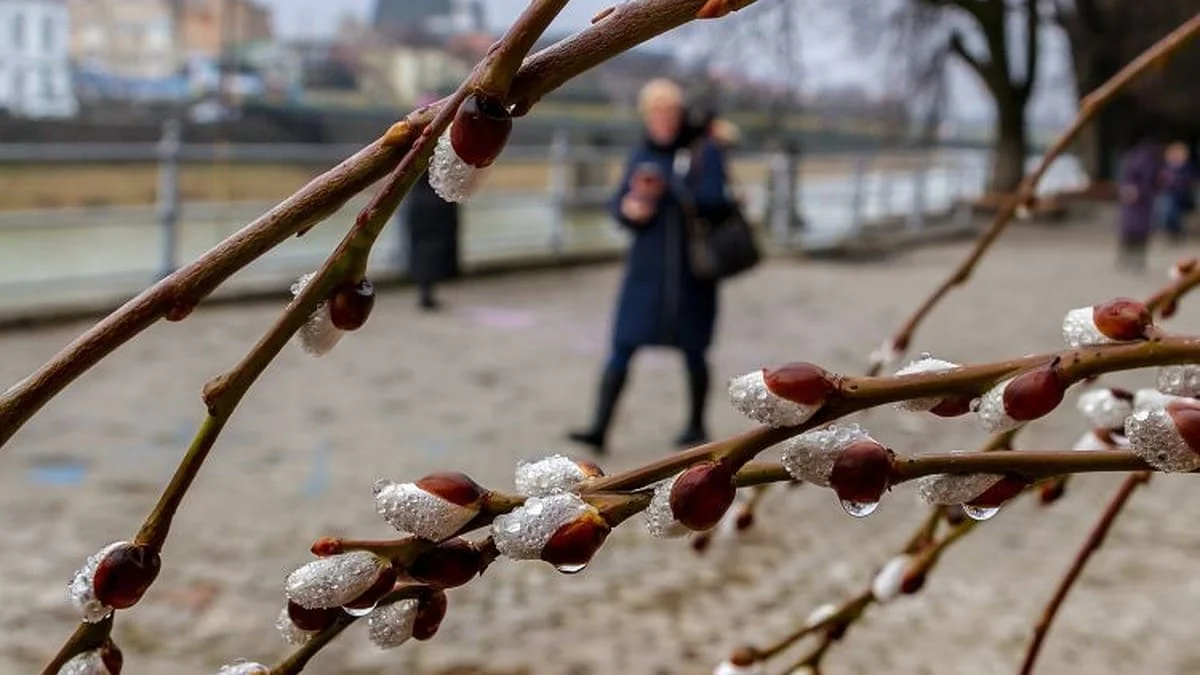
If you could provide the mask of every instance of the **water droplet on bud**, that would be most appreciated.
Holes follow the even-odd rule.
[[[850,515],[855,517],[862,518],[869,516],[876,511],[880,502],[860,502],[848,500],[841,500],[841,505],[845,512]]]
[[[972,519],[978,521],[985,521],[991,519],[1000,511],[1000,507],[996,506],[987,507],[981,506],[963,505],[963,512]]]
[[[566,574],[575,574],[583,571],[587,567],[587,563],[578,563],[574,564],[568,564],[556,565],[555,569],[561,573]]]
[[[355,608],[347,606],[343,608],[343,611],[351,616],[358,617],[363,617],[372,613],[377,606],[377,602],[368,606]]]

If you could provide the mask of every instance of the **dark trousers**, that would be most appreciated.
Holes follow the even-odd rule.
[[[1118,268],[1141,272],[1145,270],[1148,244],[1148,236],[1139,234],[1122,234],[1120,238],[1117,262]]]

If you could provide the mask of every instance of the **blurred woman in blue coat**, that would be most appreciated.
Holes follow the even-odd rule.
[[[669,80],[657,79],[647,84],[640,93],[639,108],[645,125],[646,137],[631,153],[620,185],[610,204],[612,215],[632,236],[613,326],[610,354],[602,375],[595,414],[590,428],[569,434],[571,439],[603,453],[616,406],[626,382],[629,366],[637,349],[647,346],[671,347],[682,351],[687,370],[689,401],[686,426],[675,442],[684,447],[707,441],[704,414],[710,380],[706,354],[712,342],[717,310],[717,283],[699,278],[692,272],[688,254],[688,213],[717,222],[730,210],[723,150],[705,135],[681,148],[684,108],[682,89]]]

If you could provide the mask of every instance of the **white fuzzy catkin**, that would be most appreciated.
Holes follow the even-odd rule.
[[[797,479],[825,487],[829,486],[830,475],[836,459],[845,448],[859,440],[873,440],[865,430],[855,423],[839,423],[798,435],[784,443],[781,455],[781,462],[789,474]]]
[[[819,606],[812,610],[806,619],[804,625],[809,628],[812,628],[822,624],[830,619],[838,613],[838,607],[830,602]]]
[[[903,581],[908,569],[912,562],[911,556],[901,554],[891,559],[881,568],[872,581],[872,594],[879,603],[886,603],[894,599],[900,594]]]
[[[1157,389],[1166,394],[1184,397],[1193,397],[1200,396],[1200,365],[1192,364],[1166,366],[1160,369],[1157,379]]]
[[[960,367],[958,364],[935,358],[926,354],[897,371],[895,375],[900,376],[934,372],[944,372]],[[895,405],[897,409],[908,412],[926,412],[937,406],[943,399],[939,397],[927,397],[897,402]]]
[[[553,455],[533,462],[518,462],[515,474],[515,485],[517,494],[527,497],[540,497],[570,491],[576,491],[580,483],[588,477],[576,461],[562,455]]]
[[[509,513],[497,516],[490,528],[497,549],[504,555],[514,560],[539,559],[545,546],[560,527],[590,513],[599,517],[598,511],[573,493],[562,493],[546,497],[531,497],[521,506]]]
[[[1105,429],[1118,429],[1123,428],[1125,420],[1133,411],[1133,402],[1116,396],[1107,388],[1091,389],[1081,394],[1077,402],[1077,407],[1094,427]]]
[[[374,494],[377,513],[396,529],[432,541],[441,541],[454,535],[478,514],[478,508],[456,504],[425,490],[414,483],[397,483],[381,479],[374,485]]]
[[[412,637],[414,625],[418,609],[418,600],[409,598],[401,600],[389,605],[377,608],[367,617],[368,635],[371,642],[381,649],[391,649],[400,646]]]
[[[217,671],[216,675],[270,675],[270,668],[260,663],[240,659],[232,663],[223,666]]]
[[[1126,420],[1125,430],[1131,451],[1156,469],[1166,472],[1189,472],[1200,468],[1200,455],[1190,447],[1180,433],[1173,419],[1164,407],[1137,411]]]
[[[100,650],[90,650],[75,655],[59,669],[57,675],[113,675],[104,663]]]
[[[375,584],[380,575],[389,564],[385,559],[366,551],[352,551],[347,553],[320,558],[308,563],[289,574],[285,582],[285,593],[288,599],[305,608],[316,609],[340,607],[356,599]]]
[[[1190,400],[1186,398],[1164,393],[1156,389],[1145,388],[1135,391],[1133,404],[1134,412],[1145,410],[1151,410],[1165,407],[1168,403],[1178,400]]]
[[[280,611],[276,618],[275,627],[280,634],[284,641],[291,645],[296,646],[302,645],[309,641],[316,632],[304,630],[296,625],[291,618],[286,605]]]
[[[1004,390],[1015,378],[1011,378],[995,385],[979,399],[975,412],[983,428],[990,433],[999,433],[1015,429],[1024,423],[1009,416],[1004,405]]]
[[[774,427],[796,426],[803,423],[819,410],[821,406],[802,405],[777,396],[768,390],[762,369],[732,379],[729,384],[729,396],[734,407],[752,420]]]
[[[94,578],[99,565],[115,550],[130,544],[123,541],[109,544],[98,552],[88,557],[82,567],[76,571],[68,585],[68,596],[71,604],[84,622],[93,623],[101,621],[112,613],[113,608],[102,603],[95,597]]]
[[[491,166],[480,168],[472,166],[461,159],[454,149],[451,140],[451,125],[438,140],[428,170],[428,176],[431,187],[445,201],[456,203],[465,202],[481,187],[490,171]]]
[[[322,356],[330,352],[343,336],[344,332],[333,325],[328,302],[322,301],[313,312],[305,323],[298,331],[296,335],[297,342],[306,353],[317,357]],[[315,277],[315,273],[310,273],[300,277],[290,288],[293,297],[298,297],[310,281]]]
[[[1062,327],[1063,338],[1067,345],[1073,348],[1113,343],[1118,342],[1102,334],[1096,325],[1094,319],[1094,308],[1090,306],[1069,310],[1064,317]]]
[[[729,661],[722,661],[713,671],[713,675],[761,675],[765,672],[760,664],[754,664],[746,666],[738,666]]]
[[[645,512],[647,529],[654,537],[667,538],[681,537],[691,531],[676,519],[670,505],[670,493],[681,472],[655,486],[654,492],[650,503]]]

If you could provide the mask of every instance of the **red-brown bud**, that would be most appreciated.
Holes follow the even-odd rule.
[[[922,565],[918,564],[912,566],[904,575],[900,584],[900,593],[907,595],[915,594],[921,590],[925,584],[927,579],[927,569]]]
[[[859,440],[846,447],[835,459],[829,479],[829,483],[843,502],[851,502],[863,504],[872,504],[877,503],[890,484],[893,468],[893,453],[874,440]]]
[[[1197,257],[1187,256],[1186,257],[1182,257],[1175,263],[1175,268],[1181,276],[1191,273],[1197,267]]]
[[[573,460],[583,473],[586,479],[599,478],[605,475],[603,470],[596,462],[585,459],[575,459]]]
[[[730,655],[729,663],[734,666],[741,667],[747,667],[758,663],[762,657],[759,651],[751,646],[740,646]]]
[[[393,589],[398,577],[397,573],[393,567],[389,566],[382,569],[374,584],[352,601],[343,606],[350,609],[369,609],[374,607],[378,602],[382,598]]]
[[[549,539],[543,548],[540,555],[541,559],[550,563],[562,571],[578,571],[588,564],[593,556],[603,544],[612,529],[599,513],[588,512],[575,519],[560,526]]]
[[[950,505],[944,507],[943,513],[947,524],[953,527],[958,527],[967,521],[968,517],[961,505]]]
[[[362,327],[366,322],[374,305],[375,295],[372,283],[365,278],[356,283],[347,282],[337,285],[333,290],[329,299],[329,309],[331,322],[337,328],[344,331],[353,331]]]
[[[310,552],[319,557],[326,557],[340,554],[345,552],[342,539],[335,537],[327,537],[319,537],[310,548]]]
[[[332,624],[342,613],[341,608],[306,608],[290,600],[287,606],[288,617],[295,626],[303,631],[313,632],[323,630]]]
[[[110,551],[98,565],[96,569],[93,584],[95,598],[103,604],[118,609],[126,609],[136,604],[155,580],[160,570],[161,560],[158,552],[148,547],[134,544],[125,544]]]
[[[695,531],[702,531],[710,529],[716,525],[731,505],[736,495],[736,489],[733,483],[733,474],[727,465],[721,462],[704,462],[689,468],[680,474],[673,484],[670,494],[670,505],[673,517],[686,527]]]
[[[422,596],[419,600],[418,607],[412,630],[412,635],[416,640],[423,641],[432,638],[438,630],[448,608],[448,601],[446,593],[440,589],[433,589],[426,595]]]
[[[124,662],[122,651],[117,646],[110,638],[103,644],[100,649],[101,660],[109,675],[120,675],[122,671]]]
[[[943,399],[929,411],[934,415],[947,418],[960,416],[970,412],[972,397],[968,395],[953,395]]]
[[[1165,407],[1166,412],[1171,418],[1175,425],[1176,429],[1189,448],[1200,455],[1200,404],[1187,401],[1171,401]]]
[[[417,487],[431,494],[439,497],[451,503],[468,507],[475,506],[487,495],[487,490],[475,482],[468,476],[459,472],[439,472],[425,476],[414,483]]]
[[[1060,478],[1052,478],[1041,485],[1039,493],[1039,500],[1042,505],[1049,505],[1061,499],[1064,495],[1066,482]]]
[[[967,502],[966,506],[985,508],[994,508],[999,507],[1022,492],[1028,485],[1027,481],[1016,476],[1006,475],[978,496]]]
[[[1039,418],[1054,410],[1062,401],[1066,391],[1066,387],[1058,371],[1058,364],[1055,362],[1048,365],[1024,372],[1014,378],[1003,388],[1003,403],[1005,413],[1014,420],[1027,421]]]
[[[696,553],[704,553],[710,546],[712,538],[710,532],[701,532],[694,535],[691,539],[690,545]]]
[[[806,406],[819,406],[823,404],[832,387],[829,375],[825,370],[813,364],[804,362],[793,362],[772,370],[764,370],[763,374],[764,382],[771,393],[781,398]]]
[[[755,520],[754,512],[749,509],[743,509],[738,514],[735,523],[736,529],[739,531],[744,531],[753,527]]]
[[[1143,338],[1146,330],[1152,323],[1152,317],[1144,304],[1136,300],[1122,297],[1093,306],[1093,321],[1100,333],[1112,340],[1125,341],[1137,340]]]
[[[477,168],[482,168],[492,164],[506,145],[513,126],[511,114],[499,99],[484,96],[480,94],[472,94],[465,99],[457,111],[451,130],[451,144],[457,156],[467,164]]]
[[[1128,402],[1133,402],[1135,398],[1134,393],[1126,389],[1114,387],[1110,387],[1109,390],[1113,397]]]
[[[482,571],[485,562],[483,553],[471,543],[461,538],[455,538],[441,543],[434,547],[419,554],[408,567],[408,573],[414,580],[441,588],[453,588],[467,583]]]
[[[1171,299],[1163,303],[1159,309],[1159,313],[1163,319],[1167,319],[1172,318],[1177,313],[1178,307],[1177,300]]]

